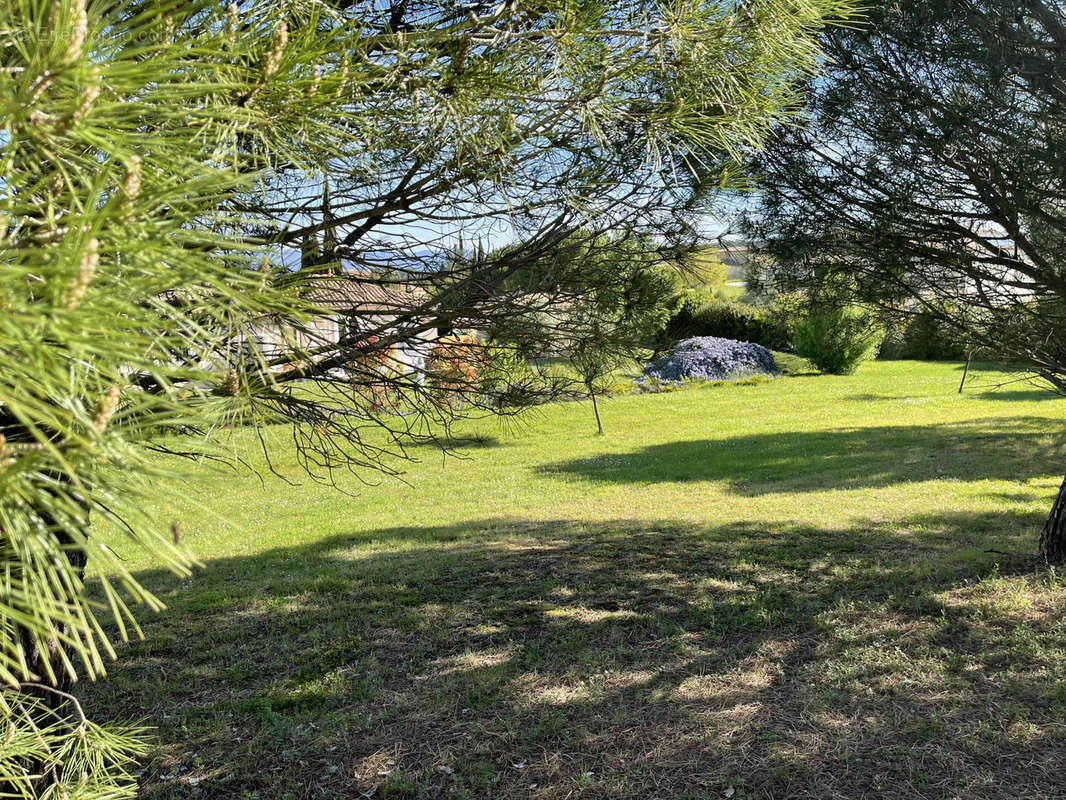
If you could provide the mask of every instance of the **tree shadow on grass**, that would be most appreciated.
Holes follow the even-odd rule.
[[[974,392],[983,400],[1019,402],[1052,401],[1066,399],[1061,395],[1050,389],[1042,389],[1036,388],[1024,390],[1017,389],[1013,390],[1005,390],[993,389]],[[980,388],[974,386],[975,390]]]
[[[541,471],[554,476],[598,482],[638,483],[716,481],[729,483],[737,492],[752,495],[879,487],[903,483],[945,479],[969,481],[984,479],[1020,480],[1060,475],[1066,446],[1066,435],[1060,419],[1019,417],[925,426],[883,426],[802,432],[792,431],[655,444],[629,453],[611,453],[546,465]]]
[[[663,798],[750,797],[1054,797],[1066,790],[1066,776],[1057,764],[1064,737],[1062,590],[1024,558],[987,554],[985,548],[1027,552],[1038,518],[1003,513],[918,516],[900,523],[829,530],[785,522],[701,527],[677,521],[539,522],[491,518],[461,526],[390,528],[212,562],[190,581],[152,572],[141,576],[172,608],[146,625],[147,640],[125,647],[109,678],[80,692],[96,717],[147,718],[165,744],[143,774],[142,797]]]
[[[489,448],[498,447],[501,443],[497,436],[472,434],[464,436],[448,436],[430,440],[405,443],[405,447],[409,449],[426,448],[441,450],[447,452],[459,450]]]
[[[895,395],[871,393],[858,393],[856,394],[848,395],[841,399],[854,402],[872,402],[895,401],[897,402],[908,395],[903,394]]]

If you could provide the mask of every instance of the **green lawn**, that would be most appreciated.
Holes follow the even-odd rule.
[[[307,482],[289,486],[265,471],[216,472],[191,478],[180,498],[154,510],[163,524],[176,517],[206,567],[185,581],[158,572],[135,553],[128,557],[170,609],[145,621],[146,640],[124,647],[108,679],[80,690],[96,718],[143,719],[158,729],[159,747],[142,773],[143,797],[326,798],[1049,798],[1066,796],[1066,599],[1062,578],[1033,560],[1037,532],[1066,466],[1066,402],[1023,385],[957,395],[958,366],[878,361],[851,377],[801,375],[760,383],[616,398],[602,404],[607,437],[598,437],[588,403],[562,403],[540,410],[515,429],[484,419],[456,431],[455,459],[423,446],[403,479],[346,480],[349,496]],[[237,432],[233,446],[262,468],[248,432]],[[278,464],[296,480],[294,461],[282,455]],[[993,373],[978,373],[974,384],[996,383]]]

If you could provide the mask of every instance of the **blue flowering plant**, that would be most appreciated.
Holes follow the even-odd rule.
[[[653,382],[676,385],[688,380],[720,381],[741,379],[757,375],[775,376],[778,370],[772,353],[761,345],[716,337],[695,337],[679,341],[670,353],[654,361],[645,367],[640,382]]]

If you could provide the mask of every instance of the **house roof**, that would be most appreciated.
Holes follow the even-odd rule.
[[[363,311],[396,312],[407,310],[424,298],[422,291],[395,284],[384,284],[380,278],[373,277],[368,272],[349,270],[340,275],[324,275],[307,279],[303,293],[305,298],[318,307],[343,312]]]

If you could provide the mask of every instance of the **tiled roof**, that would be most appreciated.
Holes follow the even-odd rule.
[[[307,279],[303,297],[320,307],[343,312],[364,311],[397,312],[409,309],[424,298],[420,291],[409,291],[398,285],[383,285],[380,279],[371,277],[368,273],[349,271],[341,275],[326,275]]]

